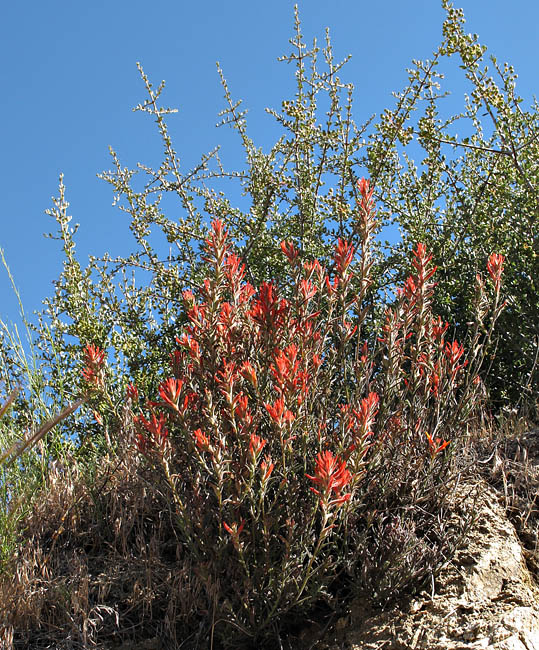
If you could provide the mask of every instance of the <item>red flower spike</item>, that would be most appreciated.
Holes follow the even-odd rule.
[[[179,412],[179,401],[182,388],[184,383],[181,379],[170,378],[159,385],[159,393],[162,400],[175,410]]]
[[[309,280],[303,279],[300,281],[299,288],[301,293],[305,302],[316,296],[317,290],[316,286],[312,284]]]
[[[230,526],[223,520],[223,526],[227,532],[231,535],[233,545],[238,552],[241,552],[242,545],[240,541],[240,535],[244,528],[245,520],[242,520],[240,524],[234,523]]]
[[[372,218],[374,214],[374,204],[373,197],[374,189],[370,187],[370,183],[368,179],[363,178],[358,181],[357,186],[361,196],[360,203],[361,221],[361,225],[365,232],[365,235],[370,235],[374,226],[374,222]]]
[[[272,374],[275,380],[277,389],[281,394],[284,392],[292,392],[298,388],[303,373],[299,372],[300,361],[297,359],[298,353],[298,349],[295,344],[291,344],[283,350],[276,350],[274,357],[274,364],[270,368]]]
[[[238,301],[239,304],[244,304],[249,302],[252,297],[256,292],[253,286],[249,282],[245,282],[241,287],[239,296]]]
[[[285,409],[284,405],[284,401],[281,397],[275,401],[273,406],[270,404],[265,404],[265,408],[273,420],[281,427],[287,422],[292,422],[295,418],[291,411]]]
[[[251,433],[250,440],[249,449],[249,453],[255,461],[259,455],[264,447],[267,443],[267,440],[261,438],[257,435]]]
[[[182,292],[182,297],[188,307],[191,307],[195,302],[195,298],[193,292],[190,290],[186,290]]]
[[[225,260],[226,270],[226,275],[229,280],[232,284],[239,284],[245,275],[245,264],[242,263],[241,258],[234,254],[229,254]]]
[[[400,290],[404,295],[407,299],[411,301],[415,296],[417,288],[414,278],[410,275],[406,280],[402,289]]]
[[[299,255],[299,251],[296,250],[291,242],[283,241],[280,246],[282,251],[286,256],[291,266],[294,266]]]
[[[429,446],[429,450],[432,457],[433,457],[446,448],[450,443],[450,441],[442,441],[441,438],[435,438],[434,440],[427,431],[426,434]]]
[[[254,302],[249,314],[254,321],[263,327],[269,332],[274,333],[283,327],[285,322],[289,304],[285,299],[279,299],[275,286],[271,283],[264,282],[259,286],[258,297]]]
[[[219,385],[221,393],[227,397],[230,403],[232,400],[232,396],[234,384],[238,376],[236,369],[236,364],[232,361],[223,361],[223,369],[216,373],[216,380]]]
[[[363,199],[369,200],[372,195],[374,190],[371,189],[369,179],[361,178],[357,183],[358,188],[361,194]]]
[[[230,527],[224,520],[223,522],[223,526],[225,529],[232,537],[237,539],[241,533],[244,527],[245,521],[246,520],[242,520],[239,526],[239,528],[237,523],[233,523]]]
[[[216,236],[221,237],[222,237],[224,232],[225,236],[227,234],[224,230],[224,225],[222,221],[218,219],[215,219],[211,224],[212,229]]]
[[[456,365],[459,360],[464,352],[464,347],[457,342],[456,340],[451,343],[446,343],[445,348],[445,354],[449,361],[452,366]]]
[[[88,343],[84,352],[85,367],[82,371],[82,376],[87,383],[92,385],[96,388],[102,388],[104,384],[104,366],[105,352],[98,347]]]
[[[176,342],[181,346],[187,350],[191,358],[198,361],[200,358],[200,347],[197,341],[193,337],[188,335],[187,333],[183,333],[180,338],[176,338]]]
[[[138,451],[144,455],[148,455],[151,445],[147,437],[142,435],[141,433],[136,433],[136,446]]]
[[[334,259],[338,275],[342,277],[352,261],[354,254],[354,246],[339,237],[337,246],[335,250]]]
[[[433,289],[437,284],[428,282],[436,272],[437,267],[431,265],[432,255],[427,254],[426,248],[424,244],[418,243],[413,253],[414,257],[412,265],[418,274],[407,278],[402,289],[396,290],[399,296],[403,295],[412,305],[419,301],[423,301],[431,298]]]
[[[434,396],[437,397],[438,395],[440,380],[440,376],[438,373],[434,372],[430,375],[429,379],[430,385],[430,389]]]
[[[256,389],[258,384],[256,372],[249,361],[245,361],[240,369],[240,373],[243,378],[250,382],[252,386]]]
[[[193,432],[193,437],[196,445],[200,450],[205,451],[210,451],[210,441],[208,437],[204,434],[200,428]]]
[[[497,293],[500,288],[501,282],[501,278],[503,271],[504,267],[505,257],[500,254],[492,253],[489,257],[487,264],[487,269],[494,283],[495,289]]]
[[[137,388],[133,383],[129,383],[126,389],[126,397],[133,403],[137,403],[139,399],[139,393]]]
[[[248,396],[241,392],[233,399],[234,414],[237,420],[247,425],[251,424],[252,418],[250,412],[248,408]]]
[[[417,243],[416,248],[413,252],[415,258],[412,263],[412,264],[418,273],[418,283],[425,283],[433,276],[437,269],[436,265],[429,269],[426,268],[432,259],[432,255],[427,253],[426,246],[421,243]]]
[[[135,424],[141,425],[151,437],[147,441],[147,447],[150,445],[155,444],[163,449],[166,444],[168,436],[168,431],[165,426],[165,418],[163,414],[160,414],[159,421],[153,413],[150,420],[146,420],[142,414],[134,418]],[[144,438],[140,433],[138,438]]]
[[[211,224],[211,231],[205,242],[207,252],[203,259],[221,268],[227,253],[227,246],[226,241],[228,236],[228,232],[224,228],[223,222],[219,220],[214,220]],[[206,290],[208,289],[205,282]]]
[[[265,482],[269,479],[273,471],[274,467],[274,463],[271,462],[271,456],[266,456],[264,460],[261,462],[260,467],[262,474],[262,481]]]
[[[99,367],[103,365],[104,363],[105,352],[98,347],[91,344],[88,344],[85,351],[85,360],[88,365]]]
[[[362,399],[358,415],[363,422],[369,422],[373,420],[376,415],[378,411],[379,398],[378,394],[374,392],[370,392],[366,398]]]
[[[432,334],[435,340],[443,342],[443,337],[447,330],[449,326],[448,322],[443,323],[440,316],[438,316],[437,320],[432,319]]]
[[[306,474],[306,477],[313,481],[317,485],[319,489],[311,487],[311,491],[321,496],[321,503],[325,502],[334,492],[337,498],[330,501],[330,504],[338,505],[350,499],[351,494],[340,495],[341,490],[351,481],[351,474],[346,468],[345,462],[333,456],[332,452],[328,450],[317,454],[315,472],[314,476]]]
[[[323,284],[326,273],[326,269],[320,265],[320,262],[316,259],[311,262],[308,261],[304,263],[303,267],[306,274],[306,279],[311,280],[314,274],[320,287]]]

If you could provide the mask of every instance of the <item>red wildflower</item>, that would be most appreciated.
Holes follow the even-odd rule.
[[[262,474],[262,481],[264,482],[268,480],[271,475],[274,468],[274,463],[271,462],[271,456],[266,456],[264,460],[261,462],[260,467]]]
[[[240,524],[234,523],[230,526],[223,520],[223,526],[227,532],[231,535],[233,545],[238,552],[241,552],[242,545],[239,538],[242,531],[244,527],[245,521],[243,518]]]
[[[456,364],[464,352],[464,347],[456,341],[451,342],[453,343],[446,343],[445,350],[446,357],[450,360],[451,364]]]
[[[249,282],[245,282],[241,287],[240,292],[238,299],[238,304],[243,304],[248,302],[256,292],[253,286]]]
[[[147,437],[140,433],[136,433],[136,446],[139,452],[143,454],[143,455],[147,455],[151,446],[151,444]]]
[[[505,257],[500,254],[492,253],[489,257],[487,264],[487,269],[494,283],[496,292],[498,292],[500,288],[502,272],[503,272],[504,266]]]
[[[252,418],[250,412],[248,408],[248,396],[241,392],[233,399],[234,414],[237,419],[247,425],[251,424]]]
[[[170,406],[177,411],[179,411],[178,404],[184,381],[180,379],[170,378],[160,384],[159,389],[160,397]]]
[[[325,276],[325,282],[328,293],[330,295],[334,294],[338,289],[339,283],[339,279],[338,277],[334,277],[333,282],[330,281],[329,276]]]
[[[367,397],[361,400],[359,410],[353,409],[353,413],[357,418],[359,425],[359,429],[363,436],[370,435],[370,428],[371,428],[378,410],[379,398],[378,394],[374,392],[370,392]]]
[[[297,250],[291,242],[283,241],[281,244],[281,249],[286,256],[291,266],[294,266],[299,254]]]
[[[94,365],[98,367],[104,364],[104,360],[105,352],[98,347],[91,344],[88,344],[85,351],[85,362],[89,365]]]
[[[256,373],[254,369],[249,361],[245,361],[240,369],[240,373],[243,378],[250,382],[253,387],[256,388],[258,383]]]
[[[165,426],[165,417],[161,413],[158,420],[153,412],[150,420],[146,420],[142,414],[135,417],[135,423],[141,425],[146,432],[150,434],[150,438],[148,442],[151,444],[155,444],[164,449],[168,436],[168,431]]]
[[[191,358],[195,360],[200,360],[200,347],[197,341],[193,337],[188,335],[187,333],[183,333],[179,338],[176,338],[176,342],[181,346],[187,350]]]
[[[215,260],[215,261],[219,266],[223,263],[227,250],[226,240],[228,236],[228,232],[224,228],[224,223],[220,220],[214,220],[211,224],[211,232],[209,236],[205,241],[207,250],[209,255],[204,258],[207,261]]]
[[[317,279],[319,286],[323,282],[325,275],[325,267],[322,267],[317,259],[316,259],[311,262],[310,261],[306,261],[303,266],[306,275],[306,279],[311,280],[312,276],[315,275]]]
[[[430,434],[426,431],[427,441],[428,439],[429,449],[432,457],[433,457],[447,447],[450,443],[450,441],[444,441],[440,438],[433,439]]]
[[[265,404],[266,409],[273,420],[280,426],[287,422],[292,422],[295,418],[291,411],[285,409],[284,402],[283,398],[278,398],[275,402],[273,406],[270,404]]]
[[[204,434],[200,428],[195,430],[193,434],[196,446],[200,449],[204,451],[210,451],[210,441],[208,437]]]
[[[283,350],[276,350],[274,357],[274,364],[270,368],[271,372],[275,378],[277,390],[282,394],[285,389],[292,390],[296,388],[298,383],[298,374],[300,362],[297,358],[298,354],[298,349],[295,344],[291,344]]]
[[[399,294],[404,292],[404,295],[413,305],[421,296],[423,300],[431,296],[435,283],[429,283],[429,281],[437,270],[437,267],[431,265],[432,255],[427,254],[425,245],[419,242],[413,252],[414,257],[412,264],[417,273],[415,276],[408,277],[404,285],[403,289],[398,291]]]
[[[299,288],[304,300],[307,301],[316,295],[317,289],[315,285],[308,280],[302,279],[299,284]]]
[[[444,323],[439,315],[437,319],[433,319],[431,324],[432,330],[432,334],[435,340],[442,342],[443,341],[443,337],[449,326],[449,323],[447,322]]]
[[[354,254],[354,246],[339,237],[337,246],[335,250],[334,259],[338,275],[342,277],[352,261]]]
[[[234,254],[229,254],[227,257],[225,262],[226,266],[226,275],[229,280],[232,284],[239,284],[243,278],[245,274],[245,264],[242,263],[241,258]]]
[[[328,450],[317,454],[315,472],[314,476],[306,474],[306,477],[316,483],[319,489],[313,487],[309,488],[315,493],[320,495],[322,505],[326,504],[328,498],[335,492],[336,498],[331,500],[328,505],[339,505],[350,499],[351,494],[340,495],[341,490],[351,481],[351,473],[346,469],[345,462],[333,456],[332,452]]]
[[[139,399],[139,395],[137,387],[132,383],[129,383],[126,389],[126,396],[132,403],[136,403]]]
[[[102,388],[104,383],[104,364],[105,352],[98,347],[88,343],[84,352],[85,367],[82,371],[82,375],[85,381],[97,388]]]
[[[220,325],[226,329],[231,329],[233,324],[234,314],[234,310],[232,305],[228,302],[222,303],[219,318]]]
[[[374,190],[370,188],[370,183],[368,179],[362,178],[357,182],[358,188],[362,196],[362,199],[369,202],[373,194]]]
[[[182,297],[185,302],[187,307],[192,307],[195,302],[195,298],[193,292],[190,290],[186,290],[182,292]]]
[[[274,333],[284,325],[286,314],[288,310],[288,302],[284,299],[279,299],[275,286],[271,283],[264,282],[259,286],[258,298],[255,298],[253,306],[249,313],[253,320],[264,327],[269,331]]]
[[[401,291],[410,302],[415,296],[417,289],[417,287],[413,276],[409,276],[406,280],[403,287]]]
[[[261,452],[264,447],[267,443],[267,440],[260,438],[258,435],[252,434],[250,435],[249,453],[255,461]]]

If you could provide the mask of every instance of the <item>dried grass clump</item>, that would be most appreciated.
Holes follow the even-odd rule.
[[[502,502],[524,548],[524,554],[530,571],[539,579],[539,428],[521,424],[514,427],[512,432],[496,442],[488,469],[487,480],[503,494]]]
[[[139,468],[136,459],[110,456],[102,462],[98,477],[88,477],[76,466],[71,468],[55,466],[51,468],[47,490],[38,496],[31,514],[25,522],[24,533],[11,566],[0,580],[0,645],[7,650],[22,648],[113,648],[158,636],[176,643],[179,635],[196,633],[197,617],[209,615],[199,609],[203,599],[202,590],[174,534],[169,506],[161,494],[152,488],[151,477]],[[177,629],[178,620],[193,622],[192,630]]]

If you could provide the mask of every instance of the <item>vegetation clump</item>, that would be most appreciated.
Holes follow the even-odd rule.
[[[416,62],[407,87],[369,135],[352,121],[352,86],[341,83],[329,41],[322,51],[327,70],[318,70],[319,47],[306,48],[297,14],[293,53],[283,59],[296,63],[297,93],[274,114],[284,134],[266,155],[248,137],[245,117],[223,81],[227,105],[223,119],[239,132],[246,156],[245,171],[226,174],[215,150],[196,169],[183,175],[159,101],[163,84],[156,91],[140,68],[149,98],[136,108],[155,117],[164,148],[164,159],[142,187],[112,152],[115,169],[104,174],[130,221],[139,249],[126,259],[92,259],[85,270],[77,260],[63,182],[53,211],[65,255],[64,270],[36,323],[27,323],[35,347],[28,362],[20,341],[4,326],[0,343],[1,371],[9,397],[2,411],[0,623],[7,647],[103,647],[158,637],[167,647],[270,647],[297,633],[292,622],[317,614],[332,618],[356,595],[380,606],[430,581],[463,542],[474,515],[454,517],[454,497],[491,417],[509,403],[533,412],[535,406],[537,234],[537,111],[524,113],[514,94],[514,72],[494,65],[503,83],[499,88],[481,66],[484,48],[463,31],[462,13],[445,1],[444,39],[431,62]],[[457,53],[474,90],[461,116],[440,119],[437,64]],[[238,179],[251,202],[247,213],[209,183]],[[177,253],[162,261],[153,246],[152,226],[158,226]],[[403,240],[392,246],[380,242],[385,227],[398,220]],[[450,131],[455,121],[468,118],[475,132],[460,142]],[[186,216],[174,221],[164,215],[165,197],[178,201]],[[427,152],[420,173],[408,159],[408,145]],[[326,121],[318,123],[318,95],[330,97]],[[486,107],[494,125],[485,138],[479,114]],[[522,364],[509,364],[517,345]],[[414,124],[411,115],[420,106],[427,107]]]

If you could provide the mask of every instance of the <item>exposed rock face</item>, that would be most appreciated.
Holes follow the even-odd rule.
[[[434,596],[423,594],[409,602],[402,610],[396,609],[370,616],[359,611],[360,606],[352,609],[350,625],[343,633],[340,647],[361,650],[448,649],[539,650],[539,588],[526,563],[522,546],[498,499],[498,493],[486,486],[479,503],[480,514],[466,548],[458,553],[451,565],[438,577]]]
[[[315,644],[310,647],[343,650],[539,650],[539,559],[537,502],[539,498],[539,429],[526,439],[529,445],[520,440],[518,448],[507,449],[498,462],[503,464],[503,481],[500,491],[486,484],[480,486],[480,496],[475,504],[477,518],[465,546],[436,580],[431,594],[423,593],[398,606],[383,612],[369,610],[360,602],[354,603],[348,616],[337,623],[337,629],[326,642]],[[513,490],[512,508],[523,506],[517,495],[523,476],[515,474],[516,459],[522,469],[522,454],[526,456],[526,490],[530,507],[526,512],[516,512],[512,518],[519,529],[520,537],[508,515],[508,492]],[[530,546],[530,529],[533,533],[534,543]],[[527,549],[523,544],[522,538],[527,538]],[[526,521],[525,531],[521,521]]]

